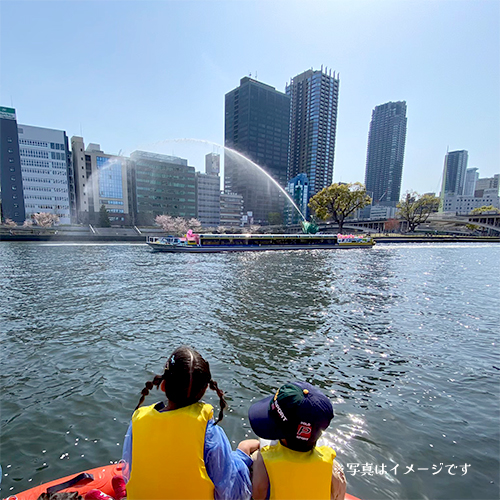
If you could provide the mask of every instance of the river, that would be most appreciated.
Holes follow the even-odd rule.
[[[243,438],[254,437],[247,419],[248,406],[290,379],[306,380],[320,387],[333,400],[335,417],[324,438],[333,445],[347,475],[348,492],[363,499],[498,499],[500,495],[500,361],[499,350],[500,288],[500,244],[421,244],[379,245],[370,249],[286,251],[221,254],[173,255],[154,253],[141,244],[65,244],[4,242],[0,244],[1,380],[0,462],[3,472],[0,495],[4,497],[52,479],[120,459],[124,433],[145,382],[161,371],[169,353],[182,343],[195,347],[210,363],[213,377],[226,393],[230,407],[221,423],[234,447]],[[218,398],[209,390],[205,399],[217,408]],[[161,398],[156,391],[146,399],[150,404]]]

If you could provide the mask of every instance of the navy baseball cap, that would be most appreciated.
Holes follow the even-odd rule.
[[[334,416],[332,403],[323,393],[309,383],[297,381],[285,384],[279,388],[275,395],[267,397],[251,406],[248,414],[250,423],[253,430],[260,438],[273,440],[285,439],[289,448],[299,451],[305,451],[311,449],[319,438],[323,430],[327,428]]]

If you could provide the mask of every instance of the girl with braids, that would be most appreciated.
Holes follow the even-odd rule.
[[[223,430],[217,425],[223,419],[223,411],[227,406],[223,393],[211,376],[209,364],[197,351],[185,346],[176,349],[168,359],[163,374],[146,383],[125,438],[123,458],[129,465],[129,480],[126,487],[128,500],[179,499],[251,499],[251,483],[249,469],[253,463],[250,454],[259,448],[258,440],[245,440],[240,443],[237,450],[233,452],[228,439]],[[217,420],[213,421],[213,407],[200,401],[208,387],[219,395],[220,407]],[[166,394],[167,402],[140,407],[153,387],[159,388]]]

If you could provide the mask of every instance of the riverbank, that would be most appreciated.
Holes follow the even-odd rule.
[[[71,226],[56,228],[0,228],[0,241],[26,241],[80,243],[105,242],[144,243],[148,236],[161,236],[165,234],[162,229],[145,227],[137,228],[95,228]],[[465,242],[469,243],[480,242],[495,242],[500,243],[500,237],[448,235],[400,234],[388,235],[377,234],[372,236],[376,243],[442,243]]]

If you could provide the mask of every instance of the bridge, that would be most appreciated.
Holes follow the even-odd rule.
[[[461,227],[463,228],[468,225],[473,225],[486,229],[489,233],[500,234],[500,214],[457,215],[453,215],[444,213],[433,213],[425,223],[420,224],[417,228],[418,232],[427,231],[431,232],[436,231],[463,232],[457,230]],[[383,233],[388,231],[385,227],[387,219],[365,220],[358,220],[348,219],[343,226],[343,230],[347,231],[371,233]],[[317,223],[321,232],[334,232],[338,230],[338,224],[331,221]],[[398,219],[399,225],[398,232],[408,232],[408,225],[406,221]],[[293,225],[288,228],[293,231],[300,231],[300,225]],[[466,232],[471,232],[468,228]]]

